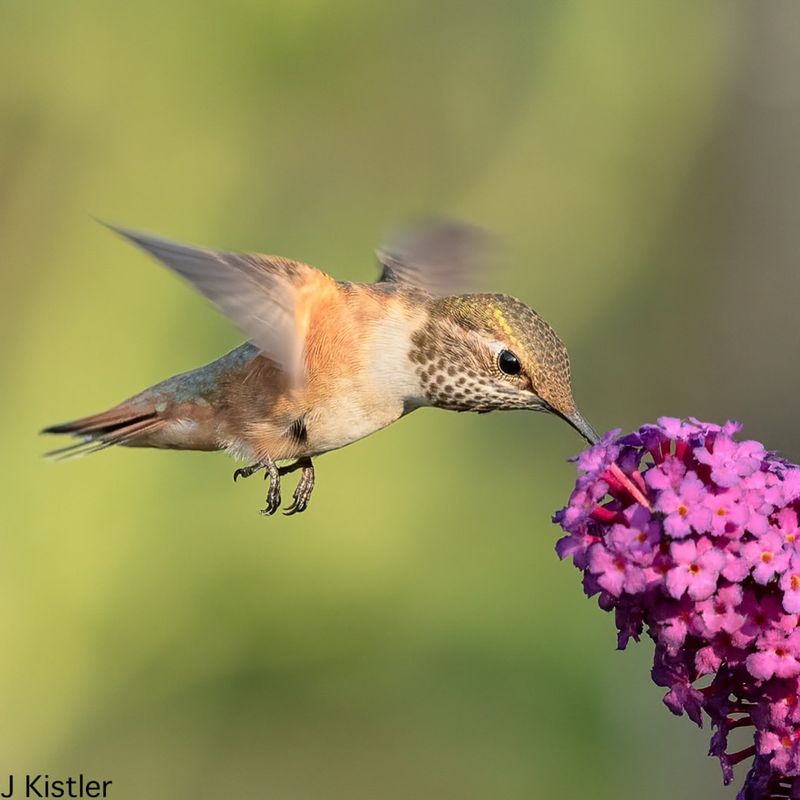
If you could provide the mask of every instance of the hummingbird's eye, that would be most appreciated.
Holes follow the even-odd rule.
[[[521,366],[519,361],[515,354],[508,350],[502,350],[498,356],[498,366],[501,371],[508,375],[515,375],[519,374],[521,370]]]

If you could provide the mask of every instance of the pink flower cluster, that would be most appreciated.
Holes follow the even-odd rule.
[[[623,438],[614,430],[576,459],[581,474],[567,506],[553,517],[568,534],[557,543],[558,556],[571,558],[582,574],[587,596],[599,595],[600,607],[615,614],[620,650],[646,630],[655,643],[653,681],[668,689],[663,701],[674,714],[685,713],[700,726],[705,711],[713,726],[710,754],[719,757],[726,785],[732,780],[734,764],[755,757],[738,799],[800,798],[800,542],[800,468],[767,452],[759,442],[734,440],[739,424],[714,425],[693,420],[663,419]],[[730,731],[753,726],[754,744],[735,753],[727,752]]]

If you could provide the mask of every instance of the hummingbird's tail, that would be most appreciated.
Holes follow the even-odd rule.
[[[105,449],[113,445],[132,445],[142,438],[154,434],[164,426],[165,421],[155,409],[137,408],[128,403],[124,403],[107,411],[62,424],[53,425],[43,430],[42,434],[66,434],[81,439],[77,443],[48,452],[44,457],[59,460],[79,457]]]
[[[228,438],[221,426],[232,401],[230,386],[237,387],[262,366],[258,348],[247,343],[208,365],[169,378],[101,413],[45,428],[41,433],[69,435],[79,439],[75,444],[44,454],[51,459],[74,458],[103,450],[114,445],[202,451],[212,451],[228,448]]]

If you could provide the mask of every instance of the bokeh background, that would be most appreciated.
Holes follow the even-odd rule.
[[[372,279],[372,247],[392,226],[425,212],[463,217],[501,233],[510,255],[487,287],[524,297],[555,325],[572,350],[577,399],[597,428],[632,428],[661,414],[743,419],[748,433],[800,459],[797,298],[800,294],[800,4],[793,2],[393,2],[304,0],[141,0],[131,3],[5,0],[0,11],[0,416],[4,438],[0,464],[0,773],[88,774],[114,780],[114,799],[256,797],[277,800],[435,798],[733,798],[706,752],[708,733],[668,714],[649,678],[650,644],[615,652],[612,621],[583,597],[574,569],[556,560],[551,515],[568,497],[579,438],[558,420],[522,413],[481,416],[419,411],[381,434],[317,461],[319,484],[310,512],[293,519],[259,517],[263,484],[231,482],[233,464],[220,455],[111,451],[70,464],[43,463],[38,428],[102,409],[164,377],[213,359],[241,341],[238,333],[185,286],[92,221],[90,214],[190,242],[284,254],[322,266],[339,278]]]

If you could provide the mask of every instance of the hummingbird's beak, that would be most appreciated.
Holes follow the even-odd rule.
[[[565,414],[557,413],[586,439],[589,444],[594,445],[598,443],[600,438],[596,431],[582,415],[579,410],[575,409],[571,414]]]

